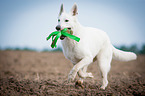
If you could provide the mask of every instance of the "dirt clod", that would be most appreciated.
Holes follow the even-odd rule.
[[[75,83],[75,86],[76,88],[81,87],[83,89],[84,89],[83,82],[81,80],[77,80]]]

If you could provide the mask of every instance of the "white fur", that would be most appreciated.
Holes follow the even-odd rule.
[[[62,29],[70,27],[72,30],[74,35],[80,38],[80,42],[77,42],[71,39],[66,37],[62,42],[64,56],[71,61],[74,65],[74,66],[70,72],[68,77],[68,81],[74,80],[75,77],[77,73],[81,77],[79,78],[84,78],[88,77],[92,78],[93,77],[92,73],[87,73],[87,68],[90,63],[92,63],[94,58],[97,58],[97,61],[100,68],[103,83],[101,88],[104,89],[105,89],[108,84],[107,75],[109,71],[110,70],[112,57],[119,60],[125,61],[134,60],[136,59],[136,55],[134,53],[130,52],[125,52],[117,49],[113,47],[108,36],[107,35],[104,31],[94,28],[89,27],[85,27],[83,26],[78,22],[76,14],[77,12],[72,15],[75,9],[76,12],[77,7],[75,3],[70,13],[68,15],[63,9],[62,10],[63,6],[62,4],[61,9],[60,15],[58,19],[60,19],[60,22],[57,24],[61,26],[61,30]],[[70,21],[66,22],[65,21],[66,19]]]

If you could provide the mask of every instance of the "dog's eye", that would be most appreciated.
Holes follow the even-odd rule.
[[[58,22],[60,22],[60,19],[58,19]]]
[[[65,22],[69,22],[70,21],[66,19]]]

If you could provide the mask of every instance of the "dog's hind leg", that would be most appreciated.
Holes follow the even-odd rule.
[[[88,65],[85,65],[83,68],[78,71],[78,75],[82,81],[83,78],[93,78],[94,77],[91,72],[87,72]],[[94,62],[97,60],[97,56],[96,55],[93,59],[93,63]]]
[[[94,77],[91,72],[86,72],[87,70],[88,65],[86,65],[78,71],[78,75],[81,79],[82,77],[81,81],[83,78],[93,78]]]
[[[93,62],[93,58],[91,57],[86,57],[84,58],[79,62],[75,65],[74,66],[70,72],[68,78],[68,82],[72,81],[72,79],[73,81],[78,71],[84,67],[84,66],[88,65]]]
[[[100,66],[100,69],[102,77],[102,84],[101,89],[105,89],[107,87],[108,83],[107,76],[109,71],[110,71],[112,56],[112,51],[108,48],[106,48],[106,49],[100,52],[97,57],[99,68]]]
[[[86,65],[77,72],[79,77],[80,77],[80,79],[76,81],[76,85],[78,85],[82,87],[83,89],[82,85],[83,87],[82,83],[83,85],[83,79],[88,78],[93,78],[94,77],[90,71],[90,73],[86,72],[87,70],[88,65]]]

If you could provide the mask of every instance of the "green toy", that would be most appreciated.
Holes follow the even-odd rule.
[[[52,42],[51,47],[54,48],[55,47],[56,48],[57,47],[56,43],[57,43],[58,38],[61,38],[59,37],[63,35],[70,38],[78,42],[80,41],[80,38],[70,34],[67,32],[69,30],[66,28],[62,29],[64,30],[59,31],[55,31],[50,34],[46,39],[49,40],[51,37],[52,35]],[[55,39],[54,37],[55,35]]]

